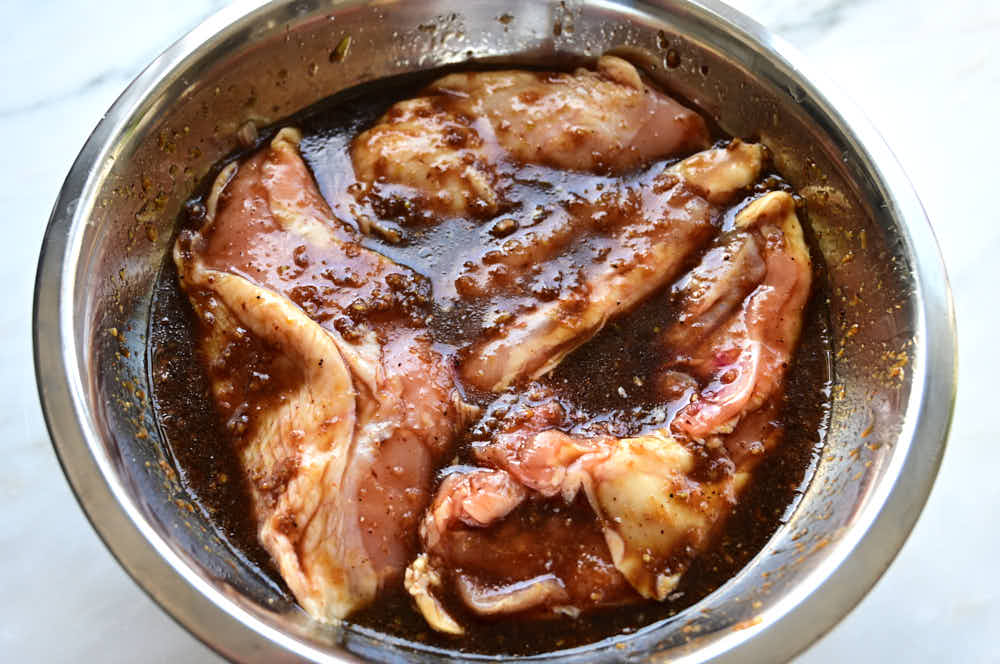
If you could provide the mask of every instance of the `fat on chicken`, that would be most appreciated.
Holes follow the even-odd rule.
[[[700,263],[675,289],[681,302],[681,315],[675,325],[664,334],[663,342],[674,356],[670,366],[687,371],[705,384],[693,401],[680,410],[672,425],[675,432],[698,439],[732,430],[741,416],[762,406],[780,387],[801,331],[803,312],[810,292],[812,276],[811,260],[795,210],[795,202],[788,192],[774,191],[754,200],[737,213],[733,228],[722,235]]]

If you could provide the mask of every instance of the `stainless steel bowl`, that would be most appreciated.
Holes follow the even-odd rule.
[[[37,379],[49,429],[67,477],[97,531],[128,572],[166,611],[219,653],[244,662],[301,658],[340,662],[366,658],[407,661],[432,659],[439,654],[347,625],[327,628],[307,620],[263,577],[224,546],[209,521],[188,499],[150,413],[145,341],[151,284],[167,250],[178,208],[213,162],[236,146],[235,131],[246,121],[271,122],[344,88],[373,78],[472,59],[557,63],[614,49],[639,61],[668,88],[696,103],[732,135],[760,137],[772,149],[780,169],[808,200],[809,220],[829,270],[836,357],[831,429],[814,478],[787,522],[749,566],[715,593],[672,619],[585,649],[540,656],[539,660],[776,661],[790,658],[828,630],[856,604],[887,567],[906,538],[928,495],[945,447],[955,390],[955,331],[946,274],[930,227],[913,189],[886,146],[859,112],[785,44],[748,19],[714,0],[410,1],[253,0],[222,10],[166,51],[137,78],[100,122],[70,171],[53,211],[41,253],[35,295],[34,332]]]

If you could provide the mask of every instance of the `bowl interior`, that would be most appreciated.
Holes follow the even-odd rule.
[[[49,238],[46,251],[60,259],[58,313],[60,346],[76,420],[76,433],[61,433],[45,405],[63,462],[95,525],[140,583],[191,629],[228,655],[252,658],[248,652],[192,622],[182,603],[129,559],[82,490],[68,447],[85,445],[126,516],[167,562],[249,637],[314,659],[372,656],[411,661],[435,654],[355,628],[319,626],[306,619],[273,582],[231,550],[207,517],[189,497],[153,419],[146,351],[151,286],[168,249],[179,208],[214,162],[236,148],[236,130],[248,120],[268,125],[344,88],[376,78],[469,60],[558,65],[612,51],[628,56],[671,91],[692,102],[732,135],[763,140],[772,151],[779,169],[807,201],[808,221],[827,267],[835,358],[830,429],[812,482],[769,545],[736,578],[694,607],[661,624],[564,656],[589,661],[621,658],[701,658],[765,647],[774,659],[793,655],[845,614],[887,565],[920,510],[939,458],[947,419],[928,435],[916,436],[929,389],[950,390],[949,364],[933,387],[926,383],[931,365],[948,360],[926,355],[928,296],[935,316],[948,318],[946,283],[929,294],[922,272],[914,250],[927,252],[926,222],[904,179],[884,163],[884,148],[828,101],[760,28],[722,6],[673,2],[621,5],[611,2],[467,1],[448,10],[443,2],[323,2],[310,0],[231,8],[203,25],[156,61],[117,103],[85,149],[54,212],[53,225],[63,224],[65,246]],[[884,508],[917,444],[929,440],[907,510],[861,579],[846,590],[825,588],[827,608],[806,611],[810,598],[843,564]],[[40,294],[36,336],[40,380],[45,381],[45,294]],[[795,609],[810,619],[793,638],[767,638]]]

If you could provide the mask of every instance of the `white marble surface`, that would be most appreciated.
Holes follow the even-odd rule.
[[[892,567],[858,609],[798,660],[803,663],[843,661],[1000,661],[1000,586],[995,569],[1000,533],[990,519],[1000,508],[1000,485],[983,471],[1000,468],[1000,444],[989,414],[1000,364],[990,346],[1000,322],[994,267],[1000,255],[1000,216],[995,203],[997,166],[991,139],[1000,115],[1000,3],[995,0],[734,0],[734,4],[800,47],[866,110],[908,171],[934,223],[951,276],[960,327],[960,389],[951,440],[935,489],[915,531]],[[133,584],[105,550],[74,501],[49,444],[36,395],[31,361],[30,312],[35,266],[45,223],[65,173],[91,129],[133,76],[158,53],[217,8],[218,0],[72,2],[0,0],[0,17],[8,27],[0,47],[0,143],[7,147],[0,165],[0,204],[6,236],[0,254],[0,280],[13,296],[0,310],[0,439],[4,456],[0,468],[0,593],[0,661],[213,662],[219,659],[175,624]]]

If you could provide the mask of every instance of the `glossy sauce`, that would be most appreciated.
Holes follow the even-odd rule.
[[[697,559],[668,601],[631,603],[570,618],[488,622],[464,616],[469,632],[459,642],[430,630],[402,587],[384,592],[372,606],[352,616],[351,622],[407,639],[468,652],[526,654],[578,646],[632,630],[673,615],[701,599],[729,579],[761,549],[790,512],[810,477],[827,425],[830,378],[830,345],[823,277],[819,273],[805,317],[800,345],[787,379],[781,418],[785,428],[783,442],[761,465],[714,548]],[[594,260],[602,250],[602,228],[591,227],[584,243],[565,242],[557,258],[542,270],[494,271],[490,280],[474,273],[489,265],[488,252],[565,212],[554,202],[569,193],[584,204],[614,212],[628,205],[617,199],[601,201],[606,192],[648,187],[669,162],[659,162],[625,177],[569,173],[538,166],[522,167],[508,193],[506,211],[489,220],[406,217],[390,196],[369,198],[369,211],[383,230],[367,234],[361,243],[426,277],[433,297],[418,308],[440,353],[454,358],[459,347],[493,328],[533,299],[556,298],[572,284],[574,266]],[[194,342],[196,321],[186,295],[180,291],[173,261],[166,260],[155,288],[150,319],[149,369],[157,418],[185,484],[238,555],[282,583],[257,541],[247,489],[236,455],[231,413],[220,413],[210,397],[209,383]],[[574,433],[606,432],[616,436],[634,435],[669,422],[674,409],[655,388],[654,372],[664,360],[652,342],[673,317],[669,292],[660,292],[612,323],[539,382],[571,408]],[[353,137],[373,123],[391,104],[418,91],[434,74],[362,86],[341,94],[279,125],[302,128],[301,152],[337,216],[348,216],[335,198],[353,181],[347,149]],[[600,563],[587,549],[602,546],[600,532],[585,506],[529,502],[509,517],[511,532],[556,533],[568,527],[579,533],[579,551],[570,556],[551,552],[557,565]],[[487,407],[487,415],[467,432],[455,456],[470,462],[469,447],[490,434],[490,412],[526,399],[522,386],[498,397],[467,390],[466,398]],[[487,550],[518,545],[501,527],[488,530],[471,546]],[[334,269],[302,256],[303,281],[329,279],[322,271]],[[179,223],[181,229],[201,224],[201,198],[194,198]],[[316,320],[323,315],[304,290],[294,300]],[[756,190],[787,187],[776,174],[770,174]],[[631,599],[631,589],[611,586],[607,592]],[[603,215],[600,222],[610,228],[623,221]],[[696,263],[702,254],[695,252],[685,260],[684,270]],[[262,132],[261,144],[274,133]],[[725,214],[714,222],[725,225]]]

